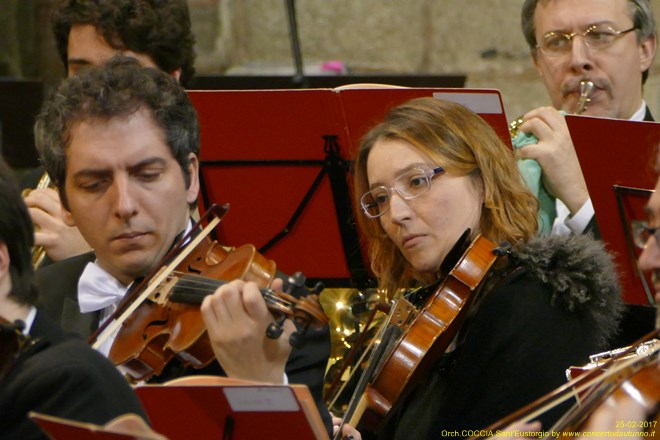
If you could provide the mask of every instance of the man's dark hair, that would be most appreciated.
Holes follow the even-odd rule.
[[[74,124],[86,121],[106,121],[131,115],[142,109],[148,110],[156,123],[163,131],[169,149],[183,171],[186,186],[190,186],[189,153],[199,156],[199,131],[196,112],[185,91],[175,79],[159,69],[142,67],[134,58],[116,56],[105,64],[84,69],[74,76],[63,81],[56,91],[44,105],[35,123],[35,143],[46,170],[59,190],[63,206],[69,208],[65,191],[67,150],[71,140],[71,128]]]
[[[148,55],[160,69],[170,74],[181,67],[181,84],[185,86],[194,74],[194,62],[195,58],[194,47],[195,39],[192,33],[188,6],[185,0],[61,0],[54,10],[52,25],[59,54],[66,68],[68,56],[67,51],[69,34],[74,24],[89,24],[94,26],[110,46],[119,50],[128,49],[134,52]]]
[[[33,269],[31,252],[34,242],[32,221],[17,185],[12,171],[4,160],[0,158],[0,218],[0,241],[7,246],[10,260],[10,267],[9,271],[12,286],[9,296],[19,304],[30,305],[35,303],[37,295],[33,283]]]

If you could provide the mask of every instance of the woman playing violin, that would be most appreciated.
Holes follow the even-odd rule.
[[[390,296],[400,295],[401,290],[424,285],[446,276],[440,269],[442,262],[467,228],[473,240],[480,234],[496,243],[511,243],[505,267],[498,267],[498,275],[488,278],[489,287],[473,306],[454,341],[409,394],[396,403],[379,435],[383,438],[432,438],[473,435],[466,430],[479,430],[564,383],[566,367],[587,362],[588,355],[608,346],[608,340],[617,330],[621,301],[612,263],[600,244],[587,237],[535,238],[537,201],[523,184],[512,154],[488,124],[463,106],[431,98],[419,98],[391,110],[382,123],[371,130],[362,141],[355,164],[355,199],[362,212],[358,220],[366,236],[373,269],[383,290]],[[539,417],[545,428],[562,413],[560,408]]]

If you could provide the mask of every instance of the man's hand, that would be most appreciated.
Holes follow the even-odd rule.
[[[288,337],[296,330],[294,324],[290,320],[285,321],[283,334],[277,339],[271,339],[266,336],[266,330],[275,319],[268,309],[257,283],[235,280],[218,288],[215,293],[206,297],[202,304],[201,309],[215,355],[229,377],[241,379],[281,384],[284,378],[284,368],[291,350]],[[282,285],[281,279],[273,283],[274,290],[280,289]]]
[[[589,197],[586,185],[564,116],[552,107],[541,107],[524,115],[523,122],[519,127],[520,131],[534,134],[538,140],[538,144],[530,144],[516,150],[517,157],[521,159],[535,159],[540,165],[543,171],[543,179],[545,187],[550,194],[559,199],[565,204],[573,216],[582,207]]]
[[[44,247],[48,255],[54,262],[90,251],[90,247],[84,239],[77,228],[66,225],[63,219],[62,208],[58,192],[50,188],[32,190],[25,198],[25,202],[28,207],[30,215],[35,226],[35,245]]]

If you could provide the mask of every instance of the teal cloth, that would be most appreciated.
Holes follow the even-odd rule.
[[[556,216],[556,209],[555,198],[549,194],[543,184],[542,177],[542,168],[536,160],[530,159],[520,159],[516,162],[526,184],[539,201],[538,221],[539,227],[539,235],[550,235],[553,223]],[[513,148],[521,148],[527,145],[538,143],[538,139],[534,135],[519,131],[512,140]]]

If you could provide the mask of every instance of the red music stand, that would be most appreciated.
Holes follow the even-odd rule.
[[[138,416],[134,414],[125,414],[114,419],[103,426],[43,414],[30,411],[29,416],[51,440],[57,440],[168,440],[167,438],[149,428],[143,420]]]
[[[322,281],[326,287],[366,287],[370,285],[371,275],[360,245],[349,192],[348,171],[361,137],[372,127],[382,120],[390,108],[414,98],[435,96],[460,102],[471,108],[491,124],[505,141],[510,144],[507,121],[499,91],[493,90],[381,87],[377,88],[352,88],[295,90],[189,91],[189,95],[198,112],[201,134],[201,170],[203,209],[213,203],[230,203],[231,210],[218,228],[218,241],[227,245],[254,244],[263,255],[277,262],[279,270],[290,273],[302,271],[310,282]]]
[[[649,192],[643,190],[653,190],[657,177],[653,167],[657,147],[660,143],[660,123],[631,121],[568,115],[566,119],[593,205],[601,236],[607,247],[613,254],[619,273],[625,301],[631,304],[654,304],[653,295],[649,289],[649,280],[637,268],[638,251],[633,245],[630,229],[630,220],[647,218],[643,209],[648,199]]]
[[[232,440],[268,438],[286,440],[292,438],[298,439],[323,440],[328,438],[325,427],[308,388],[303,385],[269,385],[221,377],[193,376],[178,379],[163,385],[144,385],[136,388],[136,392],[144,407],[154,430],[172,440],[183,439],[223,439]]]

